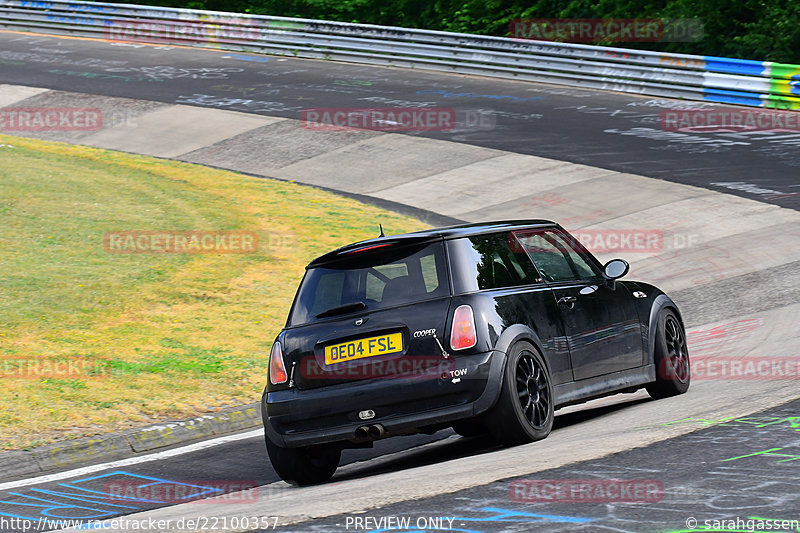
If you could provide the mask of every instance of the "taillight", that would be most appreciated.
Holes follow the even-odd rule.
[[[280,343],[276,341],[273,345],[272,348],[269,361],[269,378],[272,384],[275,385],[284,383],[288,380],[288,376],[285,365],[283,360],[282,351]]]
[[[386,243],[384,244],[379,244],[366,246],[358,248],[344,252],[345,255],[364,252],[366,251],[384,247],[393,245],[390,243]]]
[[[472,308],[468,305],[461,305],[455,311],[451,332],[450,345],[453,350],[458,350],[473,347],[476,343],[476,331],[474,317]]]

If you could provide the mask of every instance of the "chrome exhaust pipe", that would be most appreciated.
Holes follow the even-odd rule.
[[[370,428],[367,426],[359,426],[355,431],[354,435],[357,440],[367,440],[370,436]]]
[[[375,424],[368,427],[368,434],[371,439],[379,439],[385,434],[385,430],[383,426],[379,424]]]

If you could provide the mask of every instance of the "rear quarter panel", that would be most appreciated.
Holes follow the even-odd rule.
[[[551,290],[543,286],[487,290],[459,296],[453,298],[453,308],[464,303],[472,306],[475,314],[479,345],[476,350],[481,351],[496,350],[505,353],[514,342],[525,339],[531,341],[542,353],[548,366],[554,385],[573,380],[568,348],[559,312]]]

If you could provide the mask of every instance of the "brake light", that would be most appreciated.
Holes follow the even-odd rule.
[[[276,341],[273,345],[270,355],[269,364],[269,378],[272,384],[275,385],[284,383],[288,380],[288,376],[285,365],[283,360],[282,351],[280,343]]]
[[[392,245],[392,243],[386,243],[384,244],[379,244],[366,246],[347,251],[345,254],[347,255],[355,253],[359,253],[367,251]]]
[[[468,305],[461,305],[455,311],[451,332],[450,345],[453,350],[459,350],[472,347],[476,345],[476,331],[474,317],[472,308]]]

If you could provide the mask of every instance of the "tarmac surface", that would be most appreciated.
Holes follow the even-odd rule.
[[[536,475],[507,479],[441,496],[400,503],[363,513],[339,515],[291,526],[256,530],[260,531],[315,532],[366,530],[378,531],[392,524],[402,524],[407,531],[444,529],[464,533],[533,531],[551,533],[584,532],[650,532],[673,533],[696,531],[797,531],[800,527],[800,410],[800,402],[794,402],[746,417],[711,420],[690,418],[666,423],[670,425],[689,425],[704,429],[646,447],[550,470],[539,471]],[[425,459],[426,451],[420,450],[412,460],[397,464],[395,468],[404,468]]]
[[[671,294],[686,316],[691,357],[743,362],[795,359],[800,340],[794,320],[800,308],[799,132],[681,133],[661,131],[661,111],[668,108],[738,110],[734,108],[536,84],[296,59],[0,32],[0,108],[90,108],[101,110],[103,125],[90,130],[4,132],[181,160],[314,185],[413,214],[430,221],[551,218],[572,229],[622,237],[646,230],[662,236],[658,248],[594,249],[601,261],[621,254],[632,262],[631,277],[656,284]],[[688,395],[655,402],[642,393],[616,396],[559,411],[554,432],[545,441],[507,449],[447,432],[379,442],[374,450],[348,453],[332,483],[299,489],[275,481],[255,422],[243,433],[216,432],[207,440],[189,438],[115,456],[99,453],[67,465],[43,466],[0,484],[0,517],[36,520],[47,518],[159,520],[212,519],[225,530],[253,530],[247,516],[297,531],[346,529],[348,517],[456,517],[461,530],[502,531],[577,527],[590,531],[673,531],[684,527],[673,515],[711,509],[707,516],[735,516],[748,508],[722,505],[742,483],[764,517],[798,517],[800,504],[783,480],[796,481],[793,459],[769,452],[723,464],[724,459],[770,449],[796,448],[795,404],[779,407],[800,397],[796,377],[728,380],[706,375],[695,379]],[[660,481],[665,493],[659,502],[515,502],[509,498],[508,479],[628,479]],[[303,109],[320,108],[452,109],[459,122],[453,130],[428,132],[332,131],[316,129],[303,120]],[[110,498],[147,480],[197,502],[184,503],[163,492],[125,501]],[[772,459],[783,461],[772,482],[757,476],[755,468],[769,470]],[[672,499],[683,490],[707,490],[690,501]],[[692,433],[726,419],[726,425]],[[381,530],[375,521],[360,530]],[[744,421],[756,415],[765,425]],[[205,497],[230,492],[228,499]]]
[[[187,105],[243,112],[247,114],[299,119],[302,111],[311,108],[442,108],[455,110],[458,126],[447,131],[411,132],[412,135],[531,155],[708,188],[797,209],[800,205],[800,131],[734,133],[664,132],[662,110],[696,110],[743,111],[736,107],[637,96],[566,87],[331,62],[132,43],[117,43],[4,32],[0,34],[0,59],[3,83],[106,96],[130,98],[149,103],[114,109],[106,119],[119,122],[132,122],[145,109],[159,109],[157,103]],[[201,130],[205,127],[189,109],[187,114],[155,116],[151,120],[191,122]],[[165,145],[163,157],[172,157],[193,143],[189,137],[183,146]],[[269,154],[262,154],[261,164],[269,161]],[[248,129],[247,120],[239,126]]]

